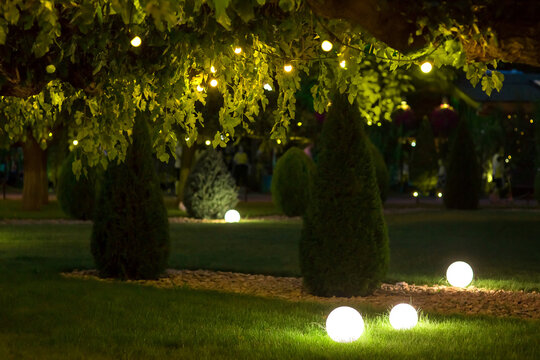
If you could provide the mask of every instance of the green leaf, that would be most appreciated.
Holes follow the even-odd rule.
[[[229,6],[230,0],[214,0],[215,8],[216,19],[218,23],[219,23],[227,29],[230,29],[231,24],[231,20],[228,15],[226,11],[227,7]]]

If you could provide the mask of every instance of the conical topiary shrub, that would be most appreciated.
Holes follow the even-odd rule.
[[[312,184],[312,180],[315,169],[315,164],[300,148],[292,147],[285,152],[277,162],[274,171],[272,178],[271,190],[273,200],[277,207],[287,216],[298,216],[303,215],[307,206],[309,199],[309,195]]]
[[[75,152],[71,152],[63,161],[56,189],[57,199],[63,211],[68,215],[74,218],[83,220],[92,219],[93,215],[96,198],[96,188],[98,176],[95,168],[88,168],[86,174],[81,174],[78,179],[73,172],[72,165],[75,159]]]
[[[208,149],[203,153],[194,166],[188,177],[184,191],[184,202],[189,216],[201,219],[222,219],[227,210],[234,208],[238,202],[238,191],[236,187],[234,179],[229,172],[226,165],[223,160],[221,154],[213,149]]]
[[[387,271],[389,258],[388,236],[372,159],[358,109],[349,103],[345,95],[338,95],[334,99],[320,137],[320,148],[319,159],[311,197],[304,220],[300,244],[300,266],[305,286],[314,294],[322,296],[352,296],[369,294],[378,286]]]
[[[375,172],[381,200],[384,203],[386,200],[388,195],[390,183],[390,179],[388,170],[383,156],[379,150],[367,136],[366,138],[368,145],[372,158],[375,169]]]
[[[462,119],[459,124],[454,142],[450,152],[446,183],[443,194],[443,198],[445,206],[450,209],[478,209],[481,175],[477,159],[473,142],[468,129],[466,121]]]
[[[97,203],[92,234],[91,248],[100,276],[124,279],[155,279],[165,270],[169,253],[169,228],[167,214],[153,161],[151,143],[147,125],[143,115],[138,115],[134,125],[132,143],[128,148],[125,162],[118,164],[110,164],[104,175]]]
[[[411,183],[422,193],[427,194],[436,187],[438,178],[438,161],[432,128],[428,120],[424,119],[421,123],[416,140],[416,145],[412,153],[412,158],[410,164],[410,175]]]

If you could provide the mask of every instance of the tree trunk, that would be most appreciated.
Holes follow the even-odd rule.
[[[23,189],[22,206],[24,210],[40,210],[42,206],[48,203],[48,187],[46,166],[47,162],[46,150],[42,149],[39,144],[29,131],[27,141],[23,144],[24,164]]]
[[[176,195],[177,193],[177,205],[183,202],[184,190],[187,179],[188,176],[194,163],[195,158],[196,144],[194,144],[190,147],[185,146],[182,152],[181,159],[181,165],[179,177],[177,180]]]

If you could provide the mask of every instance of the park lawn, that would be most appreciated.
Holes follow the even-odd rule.
[[[359,308],[367,323],[366,331],[359,341],[351,344],[335,344],[327,337],[324,330],[325,317],[333,307],[329,304],[301,303],[208,291],[196,291],[185,288],[161,289],[134,284],[63,278],[59,273],[77,268],[93,268],[89,249],[90,224],[42,224],[26,225],[0,224],[0,359],[154,358],[219,359],[309,359],[313,358],[344,359],[534,359],[540,358],[540,321],[478,317],[446,316],[423,314],[418,327],[410,331],[394,331],[388,324],[386,314],[366,307]],[[467,255],[481,280],[475,280],[475,284],[507,288],[536,288],[539,282],[540,213],[531,211],[444,212],[440,211],[387,215],[392,251],[391,276],[410,282],[415,277],[439,281],[444,275],[445,253]],[[259,273],[298,275],[297,245],[301,222],[250,221],[239,224],[171,224],[172,251],[170,265],[177,268],[205,268]]]

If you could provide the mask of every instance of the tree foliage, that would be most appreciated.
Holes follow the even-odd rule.
[[[219,128],[213,139],[213,146],[222,146],[240,130],[248,131],[269,102],[263,86],[269,83],[278,94],[271,137],[285,141],[290,123],[295,117],[295,92],[299,89],[301,77],[308,74],[318,79],[312,90],[315,109],[321,113],[329,108],[329,89],[336,86],[341,93],[347,93],[352,104],[355,99],[362,116],[369,122],[388,120],[403,91],[409,89],[408,76],[401,71],[428,59],[437,67],[448,65],[464,69],[473,83],[481,82],[487,92],[502,85],[502,75],[496,72],[486,73],[486,63],[467,63],[459,37],[448,22],[439,27],[427,21],[418,22],[418,32],[430,34],[424,47],[411,53],[400,53],[346,21],[319,17],[306,2],[301,0],[272,1],[176,0],[141,0],[137,1],[101,0],[56,1],[50,0],[11,0],[0,4],[0,95],[6,95],[0,102],[0,116],[5,125],[0,131],[13,142],[25,139],[23,128],[32,127],[36,139],[44,139],[43,146],[47,145],[47,134],[60,123],[69,125],[71,139],[77,139],[90,167],[123,158],[128,144],[123,134],[132,128],[135,112],[145,111],[152,120],[152,142],[160,160],[166,160],[179,139],[171,129],[179,125],[188,144],[196,140],[205,118],[195,105],[205,102],[211,78],[218,81],[217,88],[223,96],[223,105],[219,110]],[[322,39],[330,39],[335,45],[327,54],[319,48]],[[130,41],[136,35],[143,40],[139,47],[131,46]],[[292,72],[285,72],[284,65],[292,65]]]
[[[321,134],[319,159],[311,198],[304,220],[300,245],[300,266],[305,285],[313,294],[325,296],[344,296],[365,295],[373,291],[383,278],[387,270],[389,259],[388,237],[372,158],[363,129],[358,110],[348,103],[346,96],[338,95],[334,100]]]

